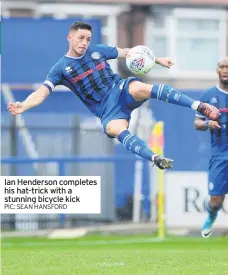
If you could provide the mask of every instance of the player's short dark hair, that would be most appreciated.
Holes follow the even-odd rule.
[[[92,26],[90,24],[83,22],[77,21],[73,23],[70,27],[70,31],[73,30],[84,29],[88,30],[92,32]]]

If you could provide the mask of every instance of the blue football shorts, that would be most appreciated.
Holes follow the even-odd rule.
[[[213,157],[210,159],[209,166],[208,186],[208,191],[210,196],[219,196],[224,195],[228,193],[228,158],[226,159],[225,159]]]
[[[136,101],[129,93],[129,83],[132,81],[142,81],[138,78],[134,77],[130,77],[128,78],[123,80],[116,84],[114,84],[107,99],[105,103],[103,103],[101,116],[100,117],[104,133],[108,135],[109,138],[114,138],[106,133],[106,127],[109,122],[113,120],[120,119],[125,119],[129,122],[130,122],[131,116],[132,111],[142,105],[146,100],[142,101]]]

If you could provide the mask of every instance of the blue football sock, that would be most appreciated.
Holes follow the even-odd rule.
[[[192,108],[193,110],[197,110],[198,107],[200,102],[193,99],[187,96],[171,87],[167,85],[163,84],[154,84],[151,93],[151,98],[160,100],[173,104],[185,107]]]
[[[118,140],[122,143],[124,147],[133,153],[140,156],[145,159],[152,161],[153,152],[151,151],[145,142],[136,136],[131,134],[128,130],[125,130],[119,135]]]

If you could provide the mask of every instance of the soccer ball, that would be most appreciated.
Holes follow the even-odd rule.
[[[141,45],[140,45],[132,48],[128,53],[126,59],[126,64],[129,70],[133,73],[137,75],[143,75],[149,72],[155,64],[155,56],[153,52],[148,47]]]

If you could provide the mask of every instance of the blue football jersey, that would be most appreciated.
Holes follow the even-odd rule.
[[[214,156],[224,156],[228,157],[228,112],[221,112],[221,117],[219,121],[219,123],[221,127],[220,129],[211,130],[211,155]],[[200,100],[203,102],[208,103],[216,107],[222,111],[222,109],[227,109],[228,107],[228,93],[224,91],[217,86],[215,86],[208,90],[209,91],[204,92]],[[200,117],[205,118],[203,115],[197,112],[196,116]]]
[[[102,102],[109,93],[113,86],[122,80],[118,74],[114,74],[107,60],[118,58],[118,51],[116,47],[111,47],[101,44],[94,46],[89,46],[84,56],[76,58],[76,57],[63,56],[50,70],[44,83],[43,84],[51,91],[58,85],[62,85],[67,87],[77,95],[88,108],[98,117],[102,111]]]

